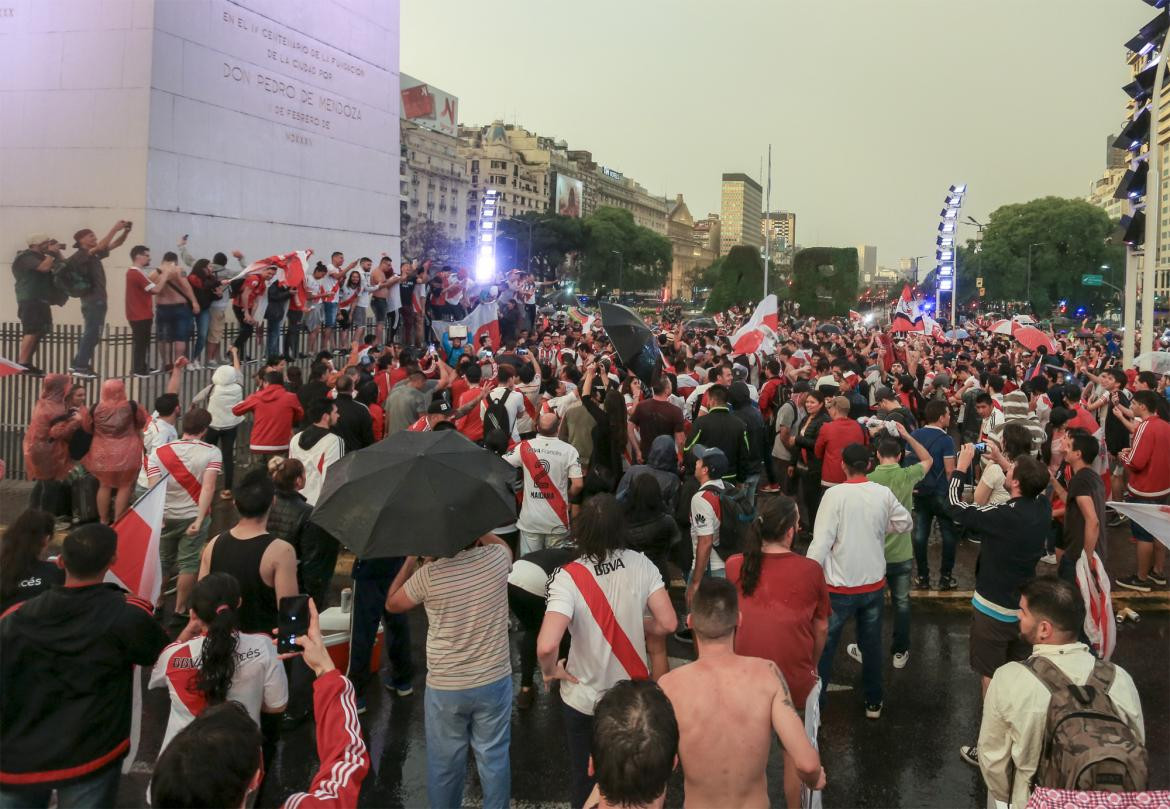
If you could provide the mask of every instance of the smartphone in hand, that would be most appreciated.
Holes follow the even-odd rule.
[[[278,607],[278,622],[277,653],[282,654],[293,653],[301,651],[301,647],[296,643],[296,638],[308,631],[310,619],[309,601],[310,597],[306,593],[297,595],[281,598]]]

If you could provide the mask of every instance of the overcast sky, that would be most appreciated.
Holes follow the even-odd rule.
[[[999,205],[1052,195],[1081,197],[1104,168],[1106,135],[1119,130],[1128,75],[1123,45],[1154,12],[1140,0],[692,0],[591,0],[585,3],[537,0],[401,0],[401,70],[459,97],[462,124],[487,124],[498,117],[591,151],[595,160],[634,178],[655,194],[683,194],[695,218],[718,211],[721,172],[741,171],[757,177],[768,142],[773,143],[773,210],[795,210],[801,246],[877,244],[879,265],[896,266],[899,258],[933,252],[938,215],[949,183],[969,183],[967,213],[982,221]]]

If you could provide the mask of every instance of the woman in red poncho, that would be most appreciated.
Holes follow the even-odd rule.
[[[123,381],[111,378],[102,384],[99,403],[83,416],[83,427],[93,433],[92,446],[82,462],[86,469],[99,480],[97,499],[98,513],[103,521],[113,522],[128,508],[133,491],[133,486],[143,461],[143,444],[142,431],[150,417],[141,405],[128,401]],[[115,489],[114,510],[110,514],[110,502]]]
[[[68,376],[61,374],[49,374],[44,380],[40,397],[34,407],[30,422],[23,441],[23,452],[27,477],[36,482],[30,501],[30,507],[43,509],[55,515],[58,510],[59,482],[64,480],[74,463],[69,454],[69,439],[81,424],[80,414],[71,415],[66,399],[70,381]]]

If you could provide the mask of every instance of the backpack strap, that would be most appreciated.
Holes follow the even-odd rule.
[[[1114,682],[1117,668],[1110,663],[1101,659],[1097,659],[1091,672],[1086,684],[1094,686],[1102,695],[1106,695]]]
[[[1072,681],[1053,662],[1042,656],[1033,655],[1023,663],[1048,689],[1050,693],[1054,695],[1068,687],[1073,685]]]

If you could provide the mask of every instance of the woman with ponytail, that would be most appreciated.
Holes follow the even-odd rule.
[[[164,751],[171,739],[207,707],[229,701],[239,702],[259,725],[261,713],[281,714],[288,700],[288,685],[285,672],[271,639],[263,635],[238,632],[238,611],[241,601],[240,587],[236,579],[227,573],[211,573],[197,583],[192,593],[189,623],[174,643],[167,647],[160,656],[151,675],[150,687],[167,687],[171,698],[171,710],[162,747]]]
[[[740,655],[764,658],[773,661],[783,675],[798,710],[802,710],[817,679],[816,667],[826,640],[830,610],[829,594],[820,565],[791,550],[799,519],[797,501],[784,495],[764,500],[744,540],[744,552],[730,557],[726,562],[726,576],[739,591],[741,620],[735,639],[735,652]],[[784,752],[784,789],[788,807],[800,807],[800,782],[795,765]]]

